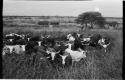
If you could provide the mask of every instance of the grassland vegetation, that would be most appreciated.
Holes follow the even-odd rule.
[[[48,79],[113,79],[111,80],[118,79],[122,79],[122,67],[123,57],[122,59],[123,51],[123,40],[122,31],[120,30],[92,30],[80,32],[74,28],[62,29],[54,28],[52,31],[46,28],[47,29],[39,28],[41,29],[27,28],[27,26],[24,30],[24,28],[17,28],[11,27],[13,28],[5,28],[3,29],[3,33],[6,34],[12,32],[20,34],[24,33],[25,34],[30,33],[34,35],[34,36],[39,35],[39,36],[42,35],[50,34],[54,37],[60,37],[72,32],[76,31],[79,33],[84,34],[85,37],[91,34],[95,34],[98,33],[104,36],[108,36],[111,37],[114,45],[112,47],[110,52],[106,53],[105,53],[103,49],[102,50],[98,50],[92,51],[94,50],[90,48],[92,47],[87,47],[87,49],[89,52],[88,54],[87,52],[87,57],[79,62],[75,62],[71,67],[67,68],[60,67],[58,68],[53,68],[49,61],[45,60],[47,59],[45,58],[41,60],[40,57],[43,57],[43,54],[44,52],[41,47],[36,53],[32,53],[32,55],[25,55],[25,53],[19,54],[21,55],[15,54],[6,55],[2,57],[3,71],[3,78],[6,79]]]

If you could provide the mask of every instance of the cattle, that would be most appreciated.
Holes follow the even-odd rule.
[[[32,54],[30,53],[34,52],[34,47],[39,45],[38,44],[38,43],[33,41],[29,41],[29,43],[28,41],[25,47],[26,54]]]
[[[101,47],[99,43],[98,42],[101,38],[102,40],[102,36],[99,34],[95,34],[91,36],[90,39],[89,46],[96,48],[99,48],[100,50]]]
[[[70,42],[72,42],[76,39],[70,34],[69,35],[68,33],[67,38]]]
[[[4,35],[7,37],[10,36],[14,36],[15,33],[12,33]]]
[[[10,54],[10,49],[8,47],[4,46],[3,49],[2,55],[9,54]]]
[[[18,40],[21,40],[22,38],[22,36],[14,33],[12,33],[7,35],[6,35],[4,39],[5,40],[7,45],[19,45],[17,44]]]
[[[68,56],[70,55],[65,53],[65,48],[66,50],[67,46],[65,46],[62,44],[61,43],[59,47],[58,45],[58,50],[56,50],[53,48],[48,48],[46,51],[46,53],[49,55],[47,56],[48,60],[54,65],[57,66],[63,66],[67,65],[68,67],[68,63],[70,66],[71,62],[72,64],[71,59],[69,59],[70,58],[72,58]],[[68,59],[68,60],[67,62],[67,57]]]
[[[13,52],[17,54],[19,54],[24,51],[25,51],[25,46],[22,47],[21,45],[15,45],[13,49]]]
[[[6,45],[3,47],[3,51],[6,53],[12,53],[10,54],[14,53],[19,54],[24,51],[25,51],[25,45]]]
[[[72,57],[70,55],[66,55],[56,54],[54,60],[54,65],[61,67],[68,67],[72,65]]]
[[[54,47],[55,43],[55,39],[49,35],[45,36],[42,40],[42,45],[46,47],[47,46],[52,47],[50,48]]]
[[[34,37],[30,37],[29,41],[40,41],[41,40],[39,36],[32,36]]]
[[[9,53],[12,53],[15,46],[16,45],[6,45],[5,47],[9,48]]]
[[[15,34],[14,37],[14,41],[16,41],[22,39],[22,36],[17,34]]]
[[[54,49],[50,48],[49,47],[46,51],[46,53],[51,55],[52,61],[53,61],[56,54],[57,54]]]
[[[84,48],[84,45],[82,45],[81,41],[77,36],[73,44],[74,47],[70,49],[74,50],[78,50],[78,48],[83,48],[84,50],[83,46]]]
[[[88,51],[84,51],[80,49],[79,50],[81,51],[75,51],[71,50],[72,43],[71,45],[70,43],[66,45],[68,45],[68,47],[65,51],[65,52],[70,54],[72,58],[73,63],[74,61],[78,61],[77,62],[81,60],[81,59],[86,57],[86,52]]]
[[[72,59],[70,55],[71,54],[68,54],[64,52],[61,50],[60,49],[59,55],[62,59],[62,64],[64,65],[68,65],[67,66],[72,64]],[[68,60],[69,61],[66,60],[67,58]],[[67,64],[67,63],[68,63],[69,64]]]
[[[101,46],[105,49],[105,52],[107,52],[107,48],[110,44],[109,39],[105,38],[103,38],[98,41],[98,42],[100,45]]]

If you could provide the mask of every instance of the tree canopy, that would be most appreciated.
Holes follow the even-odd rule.
[[[83,13],[79,15],[78,16],[78,17],[75,21],[78,23],[82,25],[85,24],[87,28],[87,24],[89,24],[92,29],[94,25],[99,25],[99,27],[104,27],[105,22],[105,18],[102,16],[100,12],[86,12],[84,13]]]

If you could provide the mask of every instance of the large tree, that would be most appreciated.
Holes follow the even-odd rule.
[[[99,27],[104,27],[105,21],[105,19],[106,18],[102,17],[101,13],[97,12],[87,12],[83,13],[79,15],[78,16],[78,17],[75,21],[80,24],[83,25],[84,25],[85,28],[89,27],[87,26],[89,23],[90,27],[88,28],[93,28],[94,25],[99,25]]]

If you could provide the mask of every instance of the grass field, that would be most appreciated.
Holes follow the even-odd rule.
[[[33,53],[31,56],[27,56],[23,54],[19,55],[14,54],[5,56],[3,58],[3,78],[12,79],[53,79],[108,79],[112,80],[116,79],[118,80],[122,80],[122,71],[123,53],[123,35],[122,30],[87,30],[89,31],[80,32],[86,35],[99,33],[103,35],[107,35],[113,38],[113,42],[114,44],[110,52],[106,53],[105,54],[104,50],[95,50],[95,53],[91,48],[87,48],[90,52],[88,53],[86,58],[77,63],[74,63],[71,67],[67,68],[61,68],[57,69],[53,68],[51,64],[45,59],[41,60],[39,58],[44,55],[42,55],[42,49],[43,48],[39,47],[39,51],[37,53]],[[75,27],[71,28],[65,28],[67,29],[61,28],[54,28],[53,30],[49,28],[24,28],[5,28],[7,27],[3,28],[3,33],[5,34],[10,32],[23,33],[31,32],[34,35],[46,34],[50,34],[54,36],[61,36],[74,31],[78,31],[78,27],[77,30]],[[33,64],[34,63],[36,64]]]

